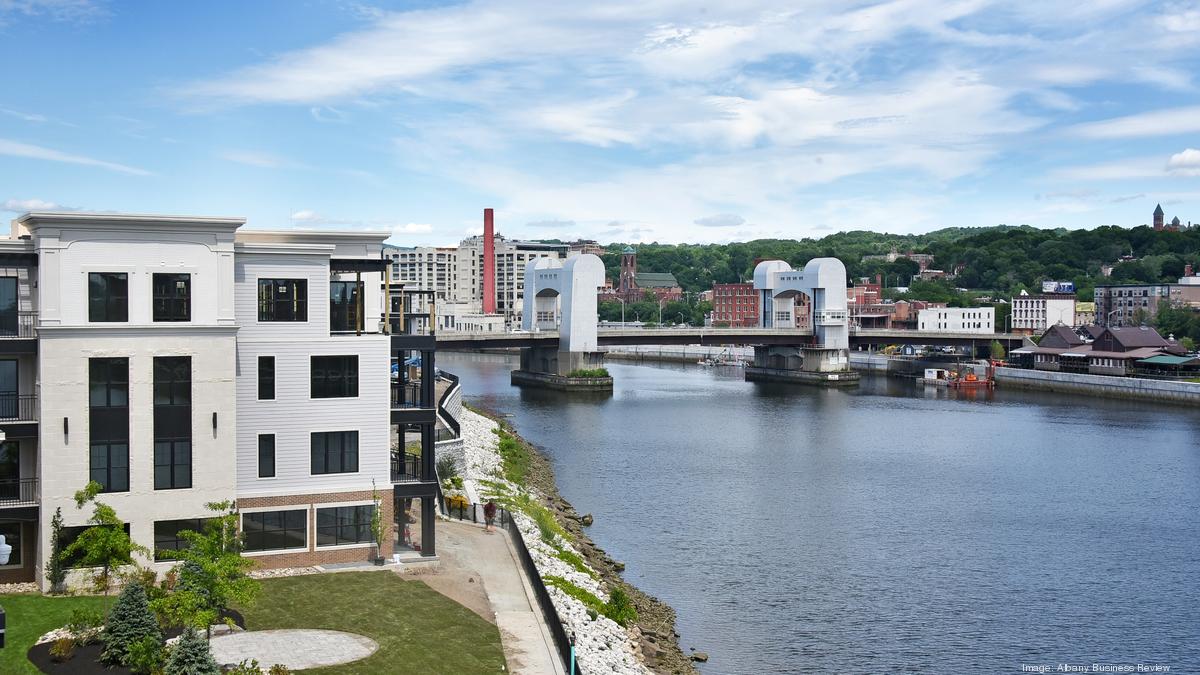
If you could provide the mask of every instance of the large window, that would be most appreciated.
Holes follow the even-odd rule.
[[[275,434],[263,434],[258,436],[258,477],[263,478],[270,478],[275,476]]]
[[[89,273],[88,295],[89,301],[89,322],[124,322],[128,320],[128,275],[124,273],[102,273]]]
[[[257,360],[258,368],[258,400],[271,400],[275,399],[275,358],[272,356],[259,356]]]
[[[317,521],[316,542],[317,546],[330,546],[374,542],[370,527],[374,505],[353,506],[317,509]]]
[[[76,541],[83,532],[94,527],[111,527],[109,526],[86,526],[80,526],[64,527],[60,541],[63,552]],[[82,551],[76,551],[74,555],[68,556],[64,555],[63,563],[65,568],[75,568],[80,567],[82,558],[84,554]],[[122,527],[127,535],[130,534],[130,524],[124,523]],[[131,562],[128,558],[124,562]]]
[[[124,492],[129,490],[129,426],[128,403],[128,358],[91,358],[89,362],[89,413],[90,479],[99,483],[103,492]]]
[[[203,518],[160,521],[154,521],[154,554],[155,560],[169,560],[174,558],[171,552],[185,549],[190,546],[189,542],[181,536],[179,532],[188,531],[202,533],[206,522],[211,519]]]
[[[171,322],[190,321],[190,274],[164,273],[156,273],[152,275],[153,295],[153,322]]]
[[[259,321],[272,322],[307,321],[307,279],[258,279]]]
[[[244,551],[259,551],[307,548],[307,510],[296,510],[243,513],[242,517],[244,541]]]
[[[192,450],[191,357],[157,357],[153,358],[154,374],[154,489],[192,488]]]
[[[311,474],[353,473],[358,471],[358,431],[340,431],[336,432],[316,432],[311,434]]]
[[[5,522],[0,524],[0,535],[4,535],[7,544],[13,547],[10,556],[7,566],[22,566],[21,548],[21,532],[22,528],[20,522]]]
[[[330,281],[330,324],[331,331],[339,332],[349,332],[360,331],[364,329],[363,314],[361,306],[363,295],[363,283],[354,281]]]
[[[311,356],[310,365],[311,384],[310,393],[312,398],[358,397],[358,355],[338,356]]]

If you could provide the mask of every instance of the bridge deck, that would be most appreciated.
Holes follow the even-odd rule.
[[[603,329],[598,331],[599,346],[651,344],[676,345],[728,345],[732,344],[797,345],[812,344],[812,331],[803,329],[705,328],[684,329]],[[1009,333],[982,334],[951,332],[921,332],[909,330],[880,330],[850,331],[850,345],[921,344],[943,346],[957,346],[976,345],[996,340],[1007,346],[1021,343],[1024,335]],[[557,346],[559,337],[553,330],[534,333],[441,333],[436,336],[436,344],[443,349],[468,349]]]

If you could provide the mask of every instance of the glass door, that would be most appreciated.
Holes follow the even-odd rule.
[[[20,478],[20,462],[19,441],[5,441],[0,443],[0,502],[19,500],[21,491]]]
[[[17,360],[13,359],[0,359],[0,419],[19,419],[18,375]]]
[[[18,323],[18,279],[14,277],[0,277],[0,335],[7,336],[17,336],[19,328]]]

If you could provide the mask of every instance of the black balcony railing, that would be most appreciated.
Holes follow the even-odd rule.
[[[421,460],[420,456],[411,454],[404,452],[393,452],[391,458],[391,478],[393,482],[401,482],[418,481],[421,479],[420,470]]]
[[[36,321],[37,313],[32,311],[14,312],[0,312],[0,339],[19,339],[36,337]]]
[[[37,395],[0,394],[0,421],[11,422],[30,422],[38,420],[38,404]]]
[[[422,399],[421,382],[393,382],[391,392],[391,406],[393,409],[402,408],[424,408],[431,407]]]
[[[30,505],[38,503],[38,478],[27,478],[25,479],[0,479],[0,507],[6,507]]]

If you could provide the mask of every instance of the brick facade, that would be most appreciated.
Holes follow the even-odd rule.
[[[260,568],[267,569],[308,566],[335,563],[367,561],[371,556],[372,546],[346,548],[320,548],[316,546],[316,509],[325,504],[371,501],[372,490],[362,491],[242,498],[237,501],[240,510],[294,507],[307,506],[307,550],[293,550],[277,553],[255,553],[249,556],[259,563]],[[394,530],[394,506],[391,489],[379,489],[381,516],[385,530],[381,555],[389,559],[393,552]]]

